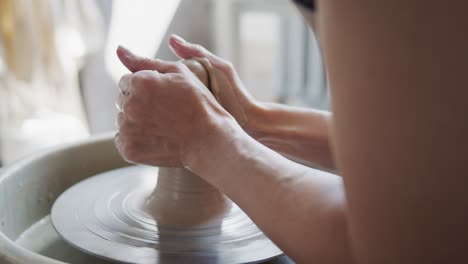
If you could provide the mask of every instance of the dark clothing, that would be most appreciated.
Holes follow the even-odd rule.
[[[295,2],[313,11],[314,11],[316,7],[315,5],[315,1],[313,0],[292,0]]]

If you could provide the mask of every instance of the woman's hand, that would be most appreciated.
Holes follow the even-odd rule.
[[[219,85],[221,86],[216,92],[216,97],[218,101],[236,120],[246,132],[253,135],[255,121],[253,120],[257,119],[257,112],[259,112],[261,108],[259,103],[255,101],[255,100],[245,88],[236,71],[231,63],[220,58],[210,52],[200,45],[190,43],[178,36],[172,35],[169,40],[169,44],[173,51],[180,57],[184,59],[199,58],[205,59],[219,72],[223,74],[229,85]]]
[[[305,164],[322,167],[328,169],[334,169],[334,165],[331,150],[329,131],[330,113],[310,109],[298,108],[268,103],[257,103],[244,87],[232,64],[214,55],[199,45],[189,43],[174,34],[169,40],[169,44],[176,54],[185,59],[194,58],[201,58],[209,62],[209,66],[217,69],[214,75],[227,78],[218,82],[218,89],[214,92],[218,101],[237,121],[248,134],[258,141],[285,156]]]
[[[116,136],[115,143],[118,150],[125,160],[134,163],[163,166],[190,166],[189,161],[192,154],[197,155],[212,144],[220,132],[233,128],[241,130],[235,121],[219,104],[204,84],[182,63],[149,59],[136,56],[124,48],[119,48],[117,52],[121,61],[132,73],[123,76],[120,81],[119,86],[121,90],[118,101],[119,112],[117,123],[119,132]]]

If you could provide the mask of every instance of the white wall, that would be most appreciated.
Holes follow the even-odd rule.
[[[118,89],[116,81],[112,79],[107,71],[105,63],[105,53],[104,47],[96,53],[91,55],[86,58],[86,65],[82,72],[81,77],[82,90],[87,110],[90,127],[92,133],[97,133],[106,131],[115,130],[115,118],[117,111],[115,107],[115,101],[118,93]],[[169,27],[160,49],[155,56],[162,59],[172,60],[176,59],[165,43],[170,33],[177,33],[189,40],[211,48],[212,42],[210,32],[210,25],[211,20],[210,16],[211,0],[182,0]],[[111,19],[112,1],[104,0],[98,0],[106,22],[107,29],[109,29],[109,23]],[[159,25],[146,25],[149,27]]]

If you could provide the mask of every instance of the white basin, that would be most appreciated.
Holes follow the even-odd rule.
[[[33,263],[37,264],[78,263],[110,263],[82,253],[71,247],[60,238],[51,225],[49,215],[51,207],[57,197],[73,184],[86,178],[105,171],[129,165],[118,154],[113,144],[113,135],[108,134],[94,137],[84,141],[49,150],[22,160],[0,171],[0,263],[4,264]]]
[[[106,134],[92,137],[80,142],[48,150],[25,159],[5,168],[0,171],[0,264],[43,264],[76,263],[103,264],[111,263],[83,253],[64,242],[52,227],[49,216],[51,208],[56,198],[72,185],[88,177],[107,171],[131,165],[123,160],[116,151],[113,141],[114,134]],[[281,257],[267,263],[293,263],[286,257]]]

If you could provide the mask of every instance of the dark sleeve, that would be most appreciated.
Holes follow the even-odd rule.
[[[292,0],[295,2],[311,10],[315,10],[315,0]]]

